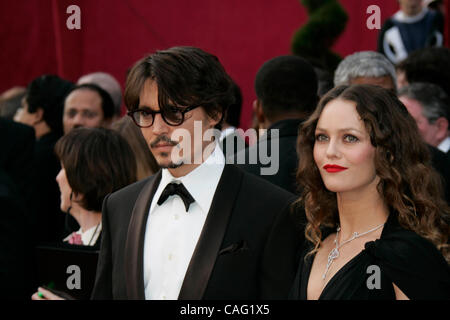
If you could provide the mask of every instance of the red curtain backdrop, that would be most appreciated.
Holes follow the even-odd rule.
[[[293,33],[308,20],[307,11],[298,0],[228,0],[224,1],[216,0],[48,0],[0,0],[0,45],[0,59],[2,75],[0,79],[0,92],[14,86],[24,86],[35,77],[45,73],[54,73],[75,82],[82,74],[98,71],[105,71],[115,76],[123,87],[127,71],[138,59],[155,50],[178,45],[197,46],[218,56],[228,72],[240,86],[243,92],[244,103],[241,124],[244,129],[249,127],[251,120],[251,106],[254,98],[253,81],[258,68],[267,60],[278,55],[290,54],[290,44]],[[382,22],[399,8],[395,0],[340,0],[350,17],[345,31],[334,45],[334,50],[343,56],[362,50],[375,50],[378,30],[369,30],[366,26],[366,21],[369,16],[366,12],[368,5],[380,6]],[[81,8],[81,30],[69,30],[65,24],[70,15],[65,10],[73,3]]]

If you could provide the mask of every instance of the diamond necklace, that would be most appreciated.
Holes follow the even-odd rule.
[[[322,276],[322,279],[325,279],[330,267],[334,260],[339,257],[339,249],[344,245],[355,239],[365,235],[378,229],[382,227],[385,223],[384,223],[374,227],[374,228],[362,233],[354,232],[351,238],[350,238],[346,240],[340,244],[338,242],[338,238],[340,229],[339,225],[336,232],[336,237],[334,241],[336,247],[332,249],[328,255],[328,259],[325,271]]]

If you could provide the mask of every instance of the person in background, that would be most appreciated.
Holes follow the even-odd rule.
[[[439,47],[443,45],[443,39],[444,19],[441,11],[429,10],[427,6],[424,6],[422,0],[398,0],[400,9],[397,13],[385,21],[378,36],[378,52],[383,53],[392,63],[396,64],[402,61],[413,51],[427,47]]]
[[[92,128],[109,127],[113,119],[114,113],[114,103],[109,93],[96,84],[90,83],[86,83],[75,86],[65,100],[64,105],[64,114],[63,118],[64,132],[65,134],[69,133],[72,129],[82,127]],[[79,229],[79,225],[72,216],[66,214],[64,226],[65,226],[64,232],[67,234]]]
[[[61,169],[56,178],[61,194],[61,211],[67,212],[75,218],[80,225],[81,229],[64,239],[70,243],[94,246],[100,244],[98,240],[101,229],[101,209],[103,200],[106,195],[122,188],[136,181],[136,167],[132,150],[127,141],[115,131],[101,128],[79,128],[73,130],[59,140],[55,147],[55,152],[61,163]]]
[[[421,135],[425,142],[437,148],[443,152],[449,154],[450,146],[449,127],[450,119],[450,102],[449,98],[439,86],[429,83],[424,83],[416,82],[399,89],[398,96],[416,121]]]
[[[120,134],[127,140],[134,153],[137,167],[137,180],[141,180],[150,176],[154,174],[159,170],[159,166],[156,160],[148,147],[146,142],[141,132],[137,126],[133,122],[132,117],[125,116],[111,125],[111,129],[115,130]]]
[[[63,133],[63,127],[62,120],[64,99],[73,87],[73,83],[54,75],[43,75],[33,80],[27,87],[26,94],[22,102],[22,109],[17,116],[19,121],[34,128],[36,141],[34,151],[34,156],[32,176],[32,182],[33,190],[31,196],[31,200],[37,223],[33,231],[39,233],[38,242],[50,242],[57,241],[64,234],[64,217],[59,209],[59,191],[55,179],[60,169],[60,165],[54,153],[54,146]]]
[[[398,88],[399,89],[406,85],[416,82],[425,82],[434,84],[440,86],[449,97],[450,95],[450,48],[440,47],[438,48],[427,48],[418,50],[412,53],[403,61],[396,65],[397,80]]]
[[[298,56],[279,56],[265,62],[258,71],[255,78],[255,90],[257,98],[253,103],[254,109],[260,128],[267,129],[267,133],[261,136],[256,144],[236,154],[234,160],[241,168],[270,182],[294,194],[299,193],[295,176],[298,160],[296,149],[296,143],[299,125],[312,113],[318,100],[317,92],[318,82],[314,68],[308,61]],[[274,162],[278,160],[278,164],[273,163],[267,164],[262,161],[258,149],[267,148],[267,154],[273,154]],[[250,163],[251,154],[259,154],[256,163]],[[274,168],[273,172],[265,172],[270,165]],[[278,150],[271,147],[278,144]]]
[[[95,72],[84,75],[77,80],[77,85],[86,84],[92,83],[97,85],[103,89],[108,92],[112,99],[114,104],[114,113],[112,123],[120,118],[121,114],[122,94],[121,87],[118,81],[110,74],[103,72]]]
[[[35,191],[33,184],[34,162],[34,153],[36,140],[34,129],[30,126],[15,122],[0,116],[0,229],[0,281],[4,289],[0,296],[12,299],[29,296],[33,291],[36,285],[36,275],[34,271],[34,247],[36,243],[36,217],[34,209],[35,205],[33,198]],[[26,268],[29,272],[23,272]]]
[[[55,147],[55,152],[61,163],[61,169],[56,178],[61,194],[61,210],[73,216],[80,225],[80,229],[62,240],[69,246],[90,246],[99,249],[101,240],[102,226],[102,204],[105,197],[109,194],[135,182],[136,178],[136,166],[133,152],[127,141],[118,133],[112,130],[101,128],[78,128],[73,130],[59,140]],[[40,287],[32,297],[32,300],[61,299]]]
[[[114,103],[109,93],[97,85],[89,83],[75,86],[67,97],[64,102],[64,117],[63,115],[64,133],[66,134],[71,130],[75,128],[82,127],[94,128],[97,127],[108,127],[111,123],[114,113]]]
[[[342,60],[335,71],[334,80],[334,86],[357,84],[369,84],[378,85],[384,88],[396,91],[396,77],[394,65],[383,55],[377,52],[371,51],[361,51],[347,56]]]
[[[443,190],[437,174],[431,167],[426,145],[421,139],[414,120],[393,92],[373,85],[337,86],[322,98],[316,110],[302,126],[298,143],[300,160],[297,176],[299,182],[303,187],[303,194],[296,203],[306,210],[307,224],[305,234],[307,241],[302,251],[296,279],[293,285],[291,298],[298,299],[375,300],[384,299],[450,299],[450,250],[448,241],[450,233],[450,209],[443,199]]]
[[[22,200],[27,209],[30,225],[33,225],[32,221],[35,217],[31,212],[34,206],[32,196],[35,189],[32,184],[33,182],[32,176],[34,172],[34,157],[36,140],[34,128],[2,117],[0,117],[0,169],[7,173],[9,177],[16,186]]]

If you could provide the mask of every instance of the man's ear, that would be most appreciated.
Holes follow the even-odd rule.
[[[255,115],[257,122],[261,128],[262,128],[265,121],[266,121],[266,117],[263,111],[262,104],[260,100],[256,99],[253,102],[253,111]]]
[[[212,127],[210,128],[215,128],[217,125],[222,119],[223,112],[216,112],[210,116],[211,115],[207,114],[207,118],[210,126]],[[222,125],[223,125],[225,120],[223,118]]]
[[[33,125],[35,125],[43,121],[45,121],[44,120],[43,116],[44,112],[43,108],[40,107],[39,106],[33,114],[34,118]]]
[[[71,194],[71,201],[73,201],[77,203],[81,202],[84,198],[84,195],[83,194],[72,191]]]
[[[434,123],[438,129],[438,130],[436,133],[436,138],[440,141],[446,138],[448,133],[449,128],[449,124],[448,120],[444,117],[440,117]]]

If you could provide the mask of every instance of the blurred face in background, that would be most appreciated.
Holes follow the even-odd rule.
[[[400,8],[406,15],[411,16],[417,15],[422,9],[423,5],[423,3],[422,5],[423,0],[398,0]]]
[[[66,134],[74,128],[81,127],[86,127],[90,128],[107,126],[104,120],[104,115],[102,107],[102,98],[97,92],[87,89],[80,89],[72,92],[68,95],[65,101],[64,108],[63,122],[64,128],[64,133]]]
[[[423,108],[421,104],[417,100],[411,99],[405,96],[402,96],[398,98],[405,106],[408,110],[408,111],[415,120],[419,130],[420,135],[421,135],[425,142],[433,146],[437,147],[441,140],[437,138],[439,130],[439,128],[436,123],[430,123],[428,119],[423,115]]]

